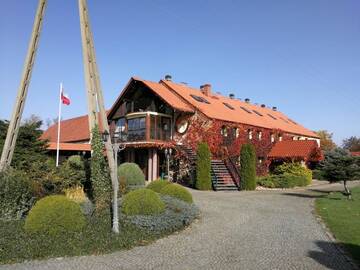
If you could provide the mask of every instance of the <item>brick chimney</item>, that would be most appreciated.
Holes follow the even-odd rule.
[[[201,86],[200,87],[200,91],[206,96],[211,96],[211,84],[205,84]]]

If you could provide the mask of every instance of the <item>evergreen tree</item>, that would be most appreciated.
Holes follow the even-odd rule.
[[[253,145],[251,144],[245,144],[241,147],[240,160],[240,174],[241,180],[240,184],[242,190],[255,190],[256,186],[256,158],[255,149]]]
[[[28,170],[36,163],[41,163],[45,162],[48,158],[46,154],[46,150],[47,142],[43,140],[40,140],[40,136],[41,136],[43,132],[40,128],[41,128],[42,122],[38,117],[33,116],[30,118],[25,120],[20,127],[12,160],[11,165],[14,168],[24,170]],[[6,121],[0,120],[0,154],[2,151],[5,140],[9,123]]]
[[[200,190],[209,190],[212,188],[211,177],[211,154],[207,143],[203,142],[199,144],[197,150],[197,161],[196,168],[197,166],[196,175],[196,180],[195,187]]]
[[[107,164],[104,155],[103,148],[104,150],[103,144],[99,130],[97,124],[92,131],[92,141],[91,146],[92,146],[91,169],[91,182],[93,193],[94,198],[97,210],[99,210],[109,206],[111,199],[111,184],[109,172]]]
[[[360,157],[352,157],[349,152],[345,150],[340,148],[336,148],[335,150],[329,151],[325,153],[325,158],[321,165],[322,169],[324,173],[324,177],[331,182],[343,181],[345,193],[350,200],[351,194],[347,186],[347,182],[355,179],[360,178]]]

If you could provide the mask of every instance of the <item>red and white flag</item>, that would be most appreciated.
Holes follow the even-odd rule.
[[[63,92],[63,89],[61,92],[61,99],[62,103],[66,105],[70,105],[70,99],[68,95]]]

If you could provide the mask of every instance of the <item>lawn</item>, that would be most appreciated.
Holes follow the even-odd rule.
[[[322,218],[337,240],[342,243],[345,247],[352,255],[355,260],[360,264],[360,186],[352,189],[353,200],[348,200],[345,196],[338,192],[336,193],[332,193],[325,197],[319,198],[316,201],[316,208],[317,212]]]
[[[26,260],[54,257],[74,256],[90,254],[101,254],[123,249],[128,249],[134,246],[147,244],[164,235],[152,233],[129,226],[121,226],[119,236],[111,233],[110,217],[104,216],[100,218],[92,218],[81,233],[77,233],[62,235],[56,238],[51,238],[41,235],[29,235],[23,230],[24,220],[12,221],[0,221],[0,264],[19,262]]]

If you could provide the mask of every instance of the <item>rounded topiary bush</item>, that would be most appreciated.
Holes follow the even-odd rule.
[[[171,196],[186,202],[191,203],[193,202],[193,199],[191,193],[179,184],[171,184],[167,185],[161,189],[160,193],[166,195]]]
[[[51,235],[57,235],[70,232],[79,232],[85,225],[85,218],[78,204],[74,202],[62,195],[52,195],[44,198],[38,201],[30,211],[25,221],[25,231],[29,233],[37,233]]]
[[[159,179],[154,181],[152,181],[148,186],[147,184],[147,188],[152,190],[158,193],[160,193],[161,189],[166,186],[170,184],[170,182],[165,180]]]
[[[140,168],[136,163],[122,163],[118,168],[118,175],[121,189],[124,190],[128,191],[135,188],[139,187],[143,187],[145,184],[145,176],[141,169]]]
[[[159,195],[155,192],[149,189],[138,189],[133,191],[132,191],[125,195],[123,199],[122,208],[122,212],[126,215],[154,215],[162,213],[165,209],[165,203],[161,200]]]

